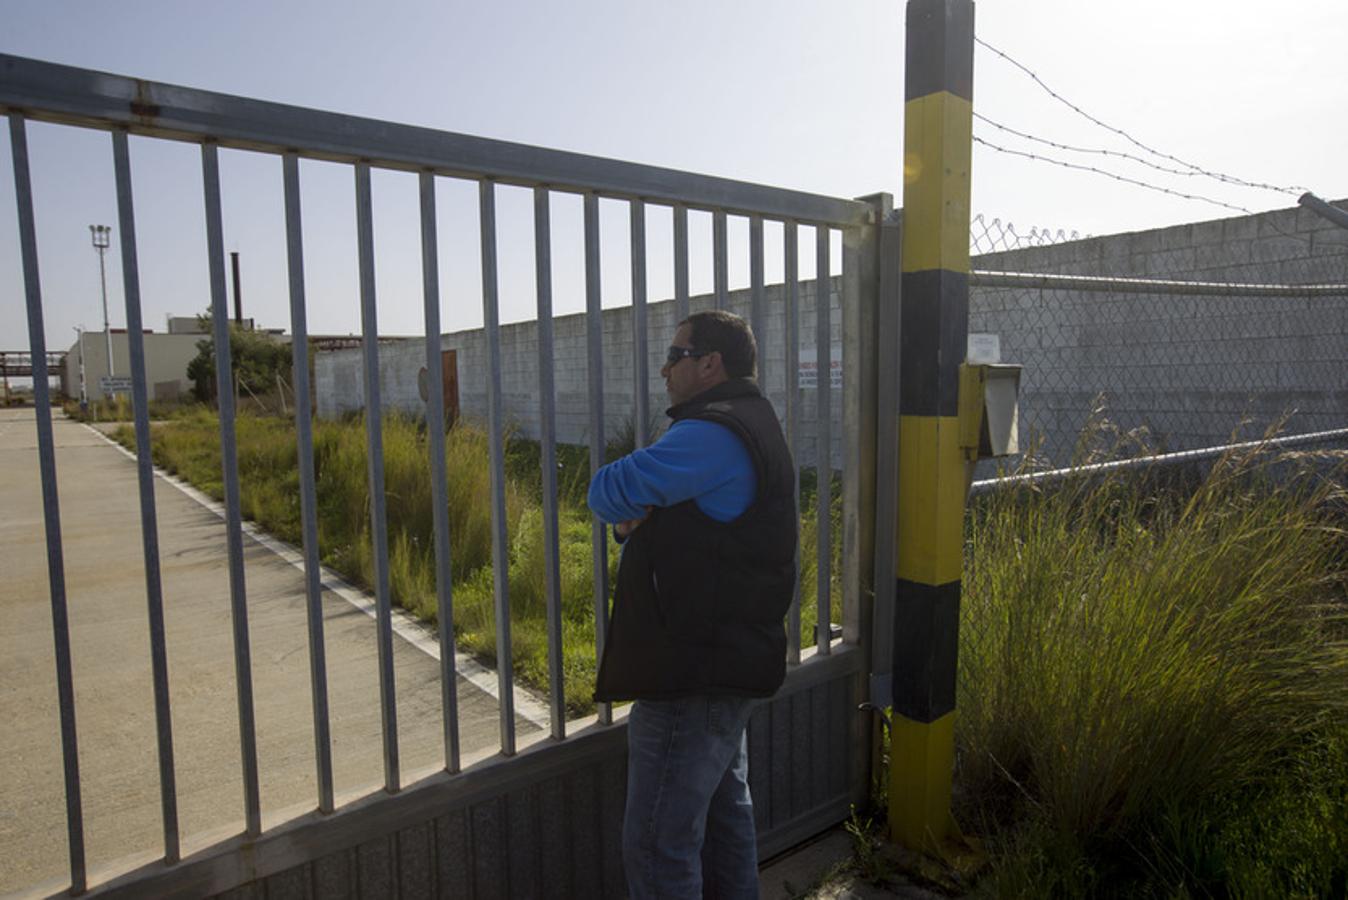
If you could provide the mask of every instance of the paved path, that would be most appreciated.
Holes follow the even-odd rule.
[[[87,855],[91,876],[163,854],[163,844],[136,468],[133,461],[90,429],[59,417],[54,421],[75,689]],[[34,411],[0,409],[0,765],[0,893],[68,884],[65,808],[52,631]],[[244,815],[224,525],[219,516],[162,478],[155,478],[179,809],[184,854],[242,829]],[[303,577],[291,563],[255,540],[244,539],[263,826],[317,807]],[[335,780],[338,796],[369,792],[384,782],[374,620],[347,600],[325,590],[324,609]],[[394,637],[402,779],[444,764],[438,662],[405,637]],[[496,699],[462,675],[458,683],[463,754],[488,754],[500,745]],[[538,724],[517,715],[520,736],[538,730]]]

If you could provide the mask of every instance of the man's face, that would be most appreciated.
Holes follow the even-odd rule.
[[[665,381],[667,392],[671,405],[677,405],[694,397],[705,389],[700,365],[708,357],[686,357],[672,363],[667,361],[660,371]],[[671,346],[677,348],[693,349],[690,324],[683,324],[677,329]]]

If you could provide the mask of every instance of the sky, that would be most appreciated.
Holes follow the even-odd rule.
[[[895,0],[686,0],[678,3],[620,0],[372,3],[156,0],[116,4],[45,0],[0,0],[0,52],[198,88],[845,197],[902,192],[904,4]],[[971,211],[1027,234],[1032,228],[1100,235],[1172,225],[1292,206],[1303,188],[1330,200],[1348,197],[1348,80],[1341,71],[1348,7],[1342,0],[1291,0],[1279,6],[1247,0],[984,0],[976,6],[977,38],[1007,54],[1076,107],[1172,160],[1155,156],[1054,99],[1027,73],[980,44],[975,55],[974,112],[1004,127],[1065,145],[1130,153],[1172,169],[1184,164],[1284,190],[1248,187],[1195,174],[1169,174],[1120,157],[1052,149],[977,119],[974,136],[1005,148],[1074,162],[1229,205],[1184,198],[974,145]],[[87,225],[117,223],[110,137],[105,133],[30,122],[28,132],[35,198],[46,341],[53,350],[71,346],[77,326],[102,329],[98,263]],[[167,316],[202,313],[209,303],[199,151],[194,145],[131,138],[144,325],[162,331]],[[264,326],[290,329],[279,156],[222,150],[225,250],[240,252],[244,313]],[[310,333],[344,334],[360,330],[351,168],[306,161],[301,166]],[[374,173],[376,268],[380,332],[423,333],[416,177],[406,173]],[[482,324],[476,184],[437,180],[443,330]],[[501,320],[516,321],[534,316],[532,204],[522,188],[498,189]],[[0,143],[0,349],[28,349],[8,128]],[[554,306],[559,314],[584,309],[580,199],[560,194],[553,197]],[[604,305],[630,303],[627,208],[617,200],[601,202]],[[672,296],[670,213],[650,206],[647,218],[649,299]],[[690,215],[692,291],[711,290],[710,215]],[[115,226],[107,262],[111,325],[125,326],[119,235]],[[747,220],[730,218],[730,287],[748,285]],[[782,280],[780,226],[766,231],[767,281]],[[813,277],[813,253],[802,252],[801,278]]]

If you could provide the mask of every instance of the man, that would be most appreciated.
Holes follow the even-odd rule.
[[[745,727],[757,698],[771,697],[784,680],[786,643],[784,620],[793,593],[796,532],[793,464],[774,410],[757,388],[755,338],[744,319],[724,312],[695,313],[679,325],[662,371],[670,401],[671,426],[659,441],[597,471],[589,489],[589,507],[624,541],[609,635],[597,679],[597,701],[636,700],[628,719],[628,786],[623,834],[624,860],[631,897],[757,897],[758,889],[755,827],[748,784]]]

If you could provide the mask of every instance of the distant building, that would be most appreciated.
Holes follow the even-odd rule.
[[[147,393],[150,400],[172,400],[190,392],[192,386],[186,375],[187,366],[198,353],[197,342],[210,338],[209,332],[201,329],[197,317],[172,317],[168,319],[168,333],[158,333],[148,329],[143,332]],[[105,331],[84,331],[82,340],[77,339],[67,352],[65,365],[61,372],[61,390],[67,397],[80,397],[80,363],[82,358],[87,398],[92,403],[109,396],[105,386],[118,390],[118,383],[109,384],[104,380],[109,374]],[[119,380],[131,375],[128,335],[124,328],[111,330],[113,373]],[[262,329],[280,342],[289,343],[289,337],[280,329]],[[245,319],[245,330],[253,330],[253,319]]]

